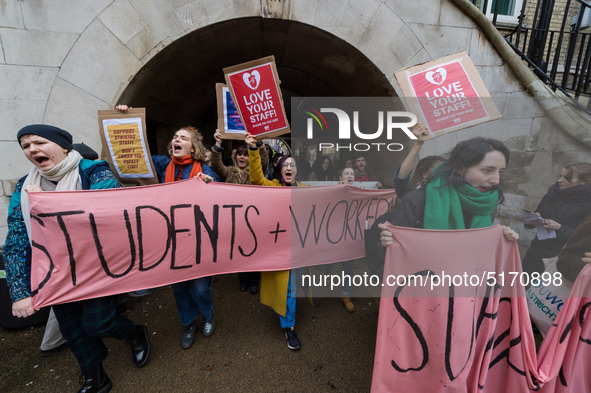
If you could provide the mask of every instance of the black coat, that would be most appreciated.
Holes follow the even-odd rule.
[[[576,196],[552,198],[549,191],[543,198],[535,211],[540,213],[543,219],[551,219],[561,224],[561,228],[556,231],[557,238],[553,239],[540,240],[536,237],[532,242],[522,262],[524,272],[532,273],[535,272],[544,272],[544,266],[541,258],[549,258],[557,256],[583,218],[591,214],[591,194],[586,193]],[[526,228],[534,228],[530,225],[526,225]],[[549,188],[556,187],[554,185]]]
[[[393,211],[390,211],[377,218],[371,228],[366,231],[365,238],[366,258],[373,272],[381,273],[383,270],[386,248],[381,245],[380,236],[381,229],[378,228],[378,224],[388,222],[395,226],[415,228],[423,228],[424,222],[424,214],[426,199],[425,188],[420,188],[406,194],[398,203]]]

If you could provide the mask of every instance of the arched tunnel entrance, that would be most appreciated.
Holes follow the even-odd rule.
[[[148,140],[153,154],[166,154],[166,146],[174,130],[181,126],[192,125],[203,131],[205,141],[213,144],[213,135],[217,122],[215,83],[224,82],[223,68],[270,55],[274,55],[281,82],[281,86],[289,119],[291,97],[395,97],[396,93],[387,78],[379,68],[351,44],[317,27],[293,21],[255,17],[249,17],[220,22],[197,30],[167,45],[144,66],[130,82],[119,101],[135,107],[146,107]],[[316,158],[314,153],[306,157],[309,162]],[[333,153],[337,159],[342,158],[342,153]],[[380,171],[376,164],[374,171]]]

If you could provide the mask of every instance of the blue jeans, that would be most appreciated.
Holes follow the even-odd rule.
[[[184,326],[190,325],[201,313],[206,321],[212,319],[213,315],[213,298],[211,282],[211,277],[203,277],[197,279],[176,283],[172,285],[173,292],[177,308],[181,322]]]
[[[279,315],[281,326],[283,329],[288,328],[295,326],[296,295],[296,286],[292,284],[292,271],[290,271],[289,281],[288,286],[287,292],[286,311],[286,317]]]

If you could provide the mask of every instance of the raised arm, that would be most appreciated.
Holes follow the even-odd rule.
[[[264,176],[263,170],[262,168],[260,150],[256,146],[256,141],[254,137],[248,133],[247,133],[245,137],[245,142],[249,147],[248,154],[249,152],[249,166],[250,180],[252,185],[274,186],[281,185],[277,182],[268,180]]]
[[[229,176],[230,172],[229,168],[223,164],[222,157],[222,150],[223,152],[222,144],[222,140],[223,140],[221,132],[217,128],[214,137],[215,141],[215,145],[212,147],[212,151],[211,164],[213,171],[220,175],[221,177],[226,178]]]
[[[406,178],[410,175],[419,155],[420,150],[425,141],[424,142],[424,138],[429,135],[428,129],[421,123],[417,123],[412,130],[413,134],[418,138],[402,163],[398,172],[398,177],[402,179]]]

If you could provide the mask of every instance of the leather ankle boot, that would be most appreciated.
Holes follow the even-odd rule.
[[[99,365],[89,370],[83,372],[84,382],[78,393],[106,393],[110,391],[112,387],[112,383],[103,368],[102,363],[99,364]]]
[[[133,364],[137,367],[141,367],[145,365],[148,359],[150,351],[150,343],[148,335],[147,328],[145,325],[135,325],[131,337],[127,340],[131,348]]]

